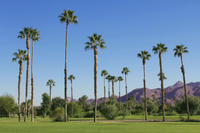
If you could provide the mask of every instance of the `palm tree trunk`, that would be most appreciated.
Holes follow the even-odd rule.
[[[114,98],[114,81],[112,81],[112,98]]]
[[[105,80],[105,75],[104,77],[104,103],[106,100],[106,93]]]
[[[186,82],[185,73],[183,61],[182,54],[181,56],[181,65],[182,63],[181,69],[183,77],[184,86],[185,98],[186,107],[187,111],[187,115],[188,115],[187,119],[190,120],[190,116],[189,103],[187,93]]]
[[[22,75],[23,67],[22,61],[20,61],[19,75],[18,82],[18,120],[20,123],[21,119],[21,111],[20,107],[21,109],[20,104],[20,92],[21,88],[20,90],[21,86],[21,79]]]
[[[31,88],[32,86],[31,93],[31,103],[32,107],[31,105],[32,112],[31,117],[31,121],[34,122],[34,84],[33,80],[34,82],[33,77],[33,57],[34,45],[32,40],[32,52],[31,59],[32,57],[31,62]]]
[[[94,48],[94,90],[95,102],[94,115],[94,122],[96,122],[97,108],[97,48]]]
[[[127,78],[125,73],[125,85],[126,95],[126,99],[127,109],[128,107],[128,97],[127,84]]]
[[[108,96],[110,100],[110,81],[108,79]]]
[[[162,102],[161,100],[162,105],[163,119],[164,122],[165,120],[165,103],[164,100],[165,102],[164,97],[165,97],[164,94],[164,86],[163,79],[164,81],[163,77],[162,64],[162,57],[160,52],[159,54],[159,58],[160,70],[160,74],[161,84],[161,88]]]
[[[72,112],[72,119],[73,117],[73,83],[71,79],[71,98],[72,106],[71,110]]]
[[[29,70],[30,66],[29,68],[30,64],[30,41],[28,36],[26,40],[26,46],[27,44],[26,48],[27,46],[27,63],[26,78],[26,84],[25,99],[25,109],[24,118],[24,122],[26,122],[27,113],[28,111],[27,112],[28,108],[28,102],[27,104],[28,100],[28,92],[29,78]]]
[[[65,123],[67,120],[67,101],[68,103],[67,94],[67,47],[68,33],[68,22],[66,25],[66,39],[65,54],[65,63],[64,76],[65,76],[64,79],[65,90],[64,91],[65,95],[64,93],[65,97],[65,103],[64,118]]]
[[[147,100],[146,87],[145,73],[145,64],[143,64],[144,80],[143,79],[144,87],[144,106],[145,116],[145,120],[147,120]]]
[[[120,92],[121,88],[121,84],[119,80],[119,101],[120,111],[121,109],[121,96]]]
[[[52,101],[52,86],[50,85],[49,91],[50,97],[50,101]]]

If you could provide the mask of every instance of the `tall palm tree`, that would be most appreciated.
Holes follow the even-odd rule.
[[[24,118],[24,122],[26,122],[27,113],[28,107],[27,103],[28,101],[28,93],[29,77],[30,61],[30,44],[31,32],[31,28],[25,27],[24,29],[19,32],[18,38],[22,39],[26,39],[27,56],[27,62],[26,77],[26,84],[25,99],[25,109]]]
[[[166,52],[167,50],[167,46],[166,48],[165,44],[160,43],[158,44],[155,46],[154,45],[152,50],[154,51],[154,54],[158,54],[159,58],[160,72],[161,74],[160,73],[161,84],[161,88],[162,102],[162,107],[163,117],[163,121],[165,121],[165,105],[164,96],[165,98],[164,93],[164,78],[163,80],[164,76],[161,76],[163,75],[162,64],[162,54]]]
[[[46,84],[46,86],[49,86],[49,89],[50,101],[52,101],[52,87],[56,85],[55,81],[53,79],[49,79]]]
[[[104,79],[104,103],[106,99],[106,90],[105,83],[105,79],[108,74],[109,73],[105,70],[102,70],[101,73],[101,75]]]
[[[112,98],[114,98],[114,92],[115,86],[114,88],[114,83],[118,81],[118,80],[115,76],[111,76],[112,86]]]
[[[144,106],[145,116],[145,120],[147,120],[147,100],[146,87],[145,72],[145,68],[146,60],[149,60],[151,56],[148,52],[149,51],[141,51],[140,54],[139,52],[137,56],[142,59],[143,68],[144,80],[143,78],[144,90]]]
[[[33,62],[34,48],[34,42],[37,42],[40,38],[40,33],[36,30],[38,29],[31,29],[31,32],[32,46],[31,61],[31,111],[32,109],[31,113],[32,111],[31,117],[31,121],[34,122],[34,86],[33,71]]]
[[[71,84],[71,96],[72,108],[71,107],[72,111],[71,109],[72,115],[73,118],[73,81],[75,78],[75,76],[73,75],[69,75],[68,80],[70,80]]]
[[[188,120],[190,120],[190,116],[189,103],[187,93],[186,83],[185,72],[183,61],[183,55],[184,53],[188,53],[188,51],[187,47],[186,47],[183,45],[177,45],[175,49],[174,47],[174,56],[180,57],[181,61],[181,70],[183,78],[184,85],[185,99],[186,106],[188,118]]]
[[[128,68],[129,67],[124,67],[122,71],[122,75],[123,73],[125,77],[125,85],[126,97],[126,101],[128,101],[128,96],[127,83],[127,76],[130,71]]]
[[[66,23],[66,35],[65,50],[65,61],[64,76],[65,74],[64,81],[65,87],[64,91],[65,95],[64,93],[65,97],[65,105],[64,116],[64,120],[66,123],[67,119],[67,46],[68,42],[67,44],[68,38],[68,28],[69,24],[76,24],[78,23],[77,18],[78,17],[74,15],[74,11],[73,11],[69,9],[70,10],[64,10],[64,11],[59,17],[61,23]]]
[[[108,82],[108,96],[110,99],[110,87],[111,75],[107,75],[106,78]]]
[[[88,37],[89,41],[84,44],[86,44],[85,49],[86,50],[92,49],[94,52],[94,90],[95,102],[94,117],[94,122],[96,122],[97,105],[97,62],[98,48],[102,48],[101,49],[105,48],[105,42],[102,38],[102,36],[95,33],[93,35]]]
[[[14,57],[12,59],[13,62],[18,62],[19,66],[19,70],[18,85],[18,120],[20,123],[21,119],[21,118],[20,114],[21,113],[20,106],[20,97],[21,83],[22,74],[23,68],[23,62],[26,61],[27,57],[26,52],[25,50],[20,50],[19,48],[18,52],[13,53]]]
[[[121,76],[120,76],[117,78],[119,82],[119,98],[120,110],[121,108],[121,93],[120,95],[121,91],[121,81],[123,81],[123,77]]]

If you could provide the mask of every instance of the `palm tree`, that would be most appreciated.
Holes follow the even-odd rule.
[[[124,67],[122,71],[122,74],[126,75],[125,76],[125,84],[126,98],[126,102],[128,100],[128,96],[127,83],[127,76],[130,71],[127,67]]]
[[[53,79],[49,79],[46,84],[46,86],[49,86],[49,89],[50,101],[52,101],[52,87],[55,86],[56,83],[55,82]]]
[[[97,105],[97,62],[98,48],[102,48],[101,49],[105,48],[105,42],[102,38],[102,36],[95,33],[93,35],[88,37],[89,41],[89,42],[84,43],[86,44],[85,49],[86,50],[92,49],[94,52],[94,90],[95,102],[94,117],[94,122],[96,122]]]
[[[40,36],[40,33],[36,30],[38,29],[31,29],[31,35],[32,43],[32,47],[31,62],[31,111],[32,109],[31,113],[32,111],[31,117],[31,121],[34,122],[34,86],[33,71],[33,62],[34,48],[34,42],[37,42],[39,40]]]
[[[161,88],[162,102],[162,107],[163,117],[163,121],[165,121],[165,107],[164,96],[165,98],[164,93],[164,76],[161,76],[163,75],[162,64],[162,54],[166,52],[167,50],[167,46],[166,48],[165,44],[160,43],[158,44],[156,45],[158,46],[153,46],[153,49],[152,49],[154,52],[154,54],[158,54],[159,58],[160,72],[161,74],[160,73],[161,84]]]
[[[111,75],[107,75],[106,80],[107,78],[108,84],[108,96],[110,99],[110,87]]]
[[[74,11],[73,11],[69,9],[69,10],[66,11],[65,9],[64,11],[59,17],[61,23],[66,23],[66,35],[65,50],[65,66],[64,71],[65,79],[64,77],[65,90],[64,88],[65,94],[64,94],[65,96],[65,103],[64,118],[65,123],[67,120],[67,49],[68,33],[68,28],[69,24],[76,24],[78,23],[77,18],[78,17],[74,15]]]
[[[181,70],[183,77],[184,86],[185,98],[186,108],[187,110],[188,120],[190,120],[190,116],[189,103],[187,93],[186,83],[185,72],[183,61],[183,55],[184,53],[188,53],[187,47],[186,47],[183,45],[177,45],[175,49],[174,47],[174,56],[180,57],[181,61]]]
[[[114,88],[114,83],[118,81],[118,80],[115,76],[111,76],[112,86],[112,98],[114,98],[114,92],[115,86]]]
[[[72,118],[73,116],[73,81],[75,78],[75,76],[73,75],[69,75],[68,80],[70,80],[71,84],[71,96],[72,108],[71,107],[72,111],[71,109],[72,113]]]
[[[121,88],[121,81],[123,81],[123,77],[121,76],[118,77],[119,85],[119,98],[120,110],[121,108],[121,96],[120,92]]]
[[[30,44],[31,32],[31,28],[26,27],[21,31],[19,33],[18,38],[22,39],[26,39],[27,56],[27,62],[26,77],[26,84],[25,99],[25,109],[24,118],[24,122],[26,122],[27,113],[28,105],[27,106],[28,98],[28,90],[29,80],[29,76],[30,60]]]
[[[105,70],[102,70],[101,75],[104,79],[104,103],[106,99],[106,90],[105,83],[105,79],[108,74],[109,73]]]
[[[148,59],[152,56],[147,52],[149,51],[141,51],[140,54],[139,52],[137,56],[142,59],[143,69],[144,77],[143,81],[144,87],[144,106],[145,116],[145,120],[147,120],[147,102],[146,87],[145,72],[145,68],[146,60],[150,60]]]
[[[12,61],[15,62],[19,62],[17,63],[21,66],[19,66],[19,70],[18,85],[18,121],[20,122],[21,121],[20,112],[21,114],[20,105],[20,97],[21,83],[22,74],[23,68],[23,62],[26,61],[27,57],[26,52],[25,50],[20,50],[19,48],[18,52],[13,53],[14,57],[13,59],[12,57]]]

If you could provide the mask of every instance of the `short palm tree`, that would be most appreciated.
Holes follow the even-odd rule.
[[[66,35],[65,50],[65,64],[64,73],[65,77],[64,80],[65,90],[64,88],[65,92],[65,103],[64,118],[65,123],[67,120],[67,46],[68,42],[67,44],[68,38],[68,30],[69,24],[76,24],[78,23],[77,18],[78,17],[74,15],[74,11],[73,11],[69,9],[70,10],[64,10],[64,11],[59,17],[61,23],[66,23]]]
[[[105,70],[102,70],[101,73],[101,75],[104,79],[104,103],[106,99],[106,92],[105,79],[108,74],[109,73]]]
[[[20,105],[20,97],[21,83],[22,74],[23,68],[23,62],[26,61],[27,57],[26,52],[25,50],[20,50],[19,48],[18,52],[13,53],[14,57],[12,59],[13,62],[18,62],[19,66],[19,70],[18,85],[18,119],[19,123],[21,121],[20,112],[21,114]]]
[[[93,35],[88,37],[89,41],[84,44],[86,44],[85,49],[86,50],[92,49],[94,52],[94,91],[95,101],[94,118],[94,122],[96,122],[97,105],[97,62],[98,48],[102,48],[101,49],[105,48],[105,42],[102,38],[102,36],[95,33]]]
[[[163,74],[162,65],[162,54],[166,52],[167,50],[167,46],[166,48],[165,44],[160,43],[155,46],[153,46],[153,49],[152,49],[154,53],[154,54],[158,54],[159,58],[160,72],[161,74],[160,73],[161,84],[161,88],[162,102],[162,107],[163,117],[163,121],[165,121],[165,105],[164,96],[165,98],[164,93],[164,76],[161,76],[163,75],[162,72]]]
[[[121,81],[123,81],[123,77],[121,76],[120,76],[117,78],[119,82],[119,98],[120,110],[121,108],[121,93],[120,95],[121,91]]]
[[[114,93],[115,95],[114,89],[115,91],[114,83],[118,81],[118,80],[115,76],[111,76],[112,86],[112,98],[114,98]]]
[[[49,89],[50,101],[52,101],[52,87],[56,85],[55,81],[53,79],[49,79],[46,84],[46,86],[49,86]]]
[[[190,116],[189,103],[187,93],[186,83],[185,72],[183,61],[183,55],[184,53],[188,53],[188,51],[187,47],[186,47],[183,45],[177,45],[175,49],[174,47],[174,56],[180,57],[181,61],[181,70],[183,77],[184,86],[185,98],[186,108],[187,110],[188,120],[190,120]]]
[[[31,114],[32,112],[31,117],[31,121],[34,122],[34,86],[33,71],[33,62],[34,48],[34,42],[37,42],[40,38],[40,33],[36,30],[38,29],[31,29],[31,34],[32,46],[31,61]]]
[[[19,32],[18,38],[22,39],[26,39],[27,56],[27,62],[26,77],[26,86],[25,90],[26,88],[25,93],[25,109],[24,118],[24,122],[26,122],[27,114],[28,106],[28,102],[27,104],[28,100],[28,91],[29,81],[29,77],[30,61],[30,44],[31,32],[31,28],[25,27],[24,29]]]
[[[72,111],[71,109],[72,115],[73,118],[73,81],[75,78],[75,76],[73,75],[69,75],[68,80],[70,80],[71,84],[71,97],[72,109],[71,107]]]
[[[145,68],[146,60],[149,60],[151,56],[148,52],[149,51],[141,51],[140,54],[139,52],[137,56],[142,59],[143,68],[144,80],[143,78],[144,92],[144,106],[145,116],[145,120],[147,120],[147,100],[146,87],[145,72]]]
[[[129,67],[124,67],[122,71],[122,75],[123,73],[125,77],[125,84],[126,98],[126,102],[128,100],[128,96],[127,83],[127,76],[130,71],[128,68]]]
[[[108,96],[110,99],[110,87],[111,75],[107,75],[106,78],[108,82]]]

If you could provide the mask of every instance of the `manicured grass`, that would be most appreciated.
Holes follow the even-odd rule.
[[[129,122],[121,120],[111,121],[100,121],[94,124],[92,121],[73,121],[65,123],[63,122],[53,122],[49,119],[45,119],[37,118],[35,123],[31,123],[30,121],[26,123],[22,122],[18,124],[17,119],[13,118],[0,118],[0,133],[162,133],[199,133],[200,131],[200,123],[196,122]]]

